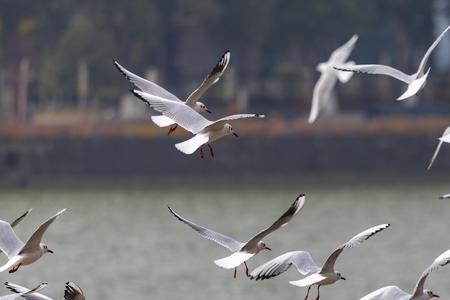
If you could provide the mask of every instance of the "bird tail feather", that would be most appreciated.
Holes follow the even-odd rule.
[[[196,135],[190,139],[180,143],[175,144],[175,147],[180,151],[186,154],[191,154],[193,153],[200,147],[204,144],[208,142],[209,140],[208,136],[204,134],[198,134]]]

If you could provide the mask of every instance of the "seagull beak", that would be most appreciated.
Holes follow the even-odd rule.
[[[346,280],[346,278],[341,276],[342,281],[343,280]]]
[[[205,109],[205,111],[211,114],[212,113],[209,109]]]
[[[440,297],[440,296],[436,294],[433,293],[431,297],[441,298]]]
[[[265,249],[271,251],[272,249],[266,246]]]
[[[238,134],[237,135],[234,131],[232,134],[236,137],[239,137]]]
[[[48,249],[47,248],[47,252],[53,254],[54,252],[52,250]]]

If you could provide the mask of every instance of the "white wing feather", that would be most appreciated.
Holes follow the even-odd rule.
[[[388,286],[379,289],[359,299],[362,300],[409,300],[411,296],[412,295],[410,295],[406,293],[396,286]]]

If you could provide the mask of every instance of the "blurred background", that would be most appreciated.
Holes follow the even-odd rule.
[[[313,124],[307,124],[314,84],[320,76],[315,66],[328,60],[330,53],[356,33],[360,37],[350,58],[360,64],[377,63],[390,65],[408,73],[415,72],[424,53],[450,22],[450,0],[386,0],[370,1],[348,0],[245,0],[95,0],[0,1],[0,219],[11,220],[30,207],[35,209],[16,230],[24,240],[41,222],[65,206],[69,210],[52,225],[44,239],[54,253],[12,275],[0,273],[1,279],[32,286],[44,280],[50,283],[45,294],[61,300],[64,282],[74,279],[91,299],[113,298],[154,299],[300,299],[306,291],[289,285],[286,281],[300,278],[294,271],[258,285],[243,278],[243,268],[234,281],[231,273],[216,267],[211,261],[228,255],[227,251],[201,239],[167,212],[167,205],[195,222],[243,241],[277,218],[301,192],[307,195],[305,209],[290,224],[266,239],[273,253],[263,253],[250,261],[250,269],[288,250],[309,250],[320,265],[333,248],[359,232],[382,222],[394,225],[359,248],[344,252],[336,267],[348,280],[323,289],[323,299],[357,299],[380,287],[395,284],[410,293],[424,268],[450,245],[443,231],[448,227],[449,203],[437,198],[450,191],[448,172],[450,168],[450,146],[444,144],[431,171],[425,171],[441,134],[450,123],[450,35],[445,36],[431,56],[427,86],[414,98],[401,102],[395,100],[406,88],[402,82],[382,76],[356,75],[346,84],[336,84],[334,107]],[[129,93],[131,85],[113,65],[113,58],[134,73],[154,81],[184,100],[203,80],[226,50],[231,50],[231,61],[222,79],[201,98],[214,113],[206,117],[216,119],[231,113],[265,113],[265,120],[249,120],[232,124],[240,138],[228,137],[214,144],[217,157],[200,159],[197,152],[187,157],[172,145],[191,136],[180,129],[170,136],[150,121],[151,110]],[[447,269],[430,276],[427,285],[444,298],[450,294]]]

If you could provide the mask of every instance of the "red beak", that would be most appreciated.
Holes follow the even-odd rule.
[[[235,132],[231,133],[236,137],[238,137],[238,136]]]
[[[205,111],[211,114],[212,113],[209,109],[205,109]]]
[[[52,254],[55,253],[51,250],[49,249],[46,251]]]

